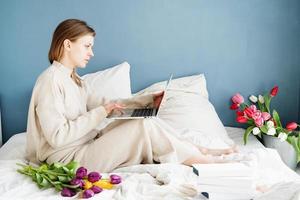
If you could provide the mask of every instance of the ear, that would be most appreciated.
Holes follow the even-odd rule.
[[[71,41],[69,39],[65,39],[63,43],[64,47],[67,51],[70,51],[71,49]]]

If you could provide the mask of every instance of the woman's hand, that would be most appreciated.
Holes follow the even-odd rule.
[[[158,108],[160,106],[162,99],[164,95],[164,91],[161,91],[161,92],[154,94],[153,95],[153,103],[155,108]]]
[[[126,108],[125,107],[124,105],[116,103],[111,102],[106,104],[105,103],[104,107],[108,115],[113,111],[116,110],[122,112],[122,109]]]

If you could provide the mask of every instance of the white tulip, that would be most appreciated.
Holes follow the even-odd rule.
[[[252,94],[249,98],[250,101],[254,103],[256,103],[258,100],[259,99],[255,96],[253,95]]]
[[[286,141],[287,138],[287,134],[283,132],[280,132],[278,136],[278,138],[279,138],[281,142]]]
[[[258,135],[260,133],[260,129],[258,127],[254,127],[256,128],[253,128],[252,133],[253,131],[253,135]]]
[[[264,97],[261,95],[259,95],[258,98],[259,101],[262,105],[265,101],[264,100]]]
[[[267,131],[267,135],[275,136],[274,135],[276,134],[276,129],[275,128],[271,128]]]
[[[267,126],[269,129],[274,127],[274,122],[270,120],[267,122]]]

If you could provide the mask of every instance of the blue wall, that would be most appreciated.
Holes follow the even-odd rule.
[[[255,94],[269,90],[273,85],[278,84],[280,88],[279,94],[271,104],[278,110],[284,122],[300,119],[300,79],[300,0],[205,0],[126,0],[122,1],[112,0],[91,0],[87,1],[73,0],[61,0],[51,1],[29,0],[25,1],[13,0],[7,0],[0,3],[0,20],[1,24],[0,51],[0,102],[2,109],[2,122],[5,141],[15,133],[22,132],[26,129],[27,114],[32,88],[38,75],[48,66],[47,55],[52,33],[59,22],[67,18],[79,18],[85,20],[94,27],[97,32],[95,43],[95,56],[85,71],[80,71],[81,74],[98,70],[114,65],[126,60],[131,64],[132,89],[136,91],[154,82],[167,78],[171,71],[176,76],[189,75],[195,73],[205,73],[207,79],[210,98],[222,120],[227,125],[236,125],[233,112],[228,109],[230,96],[236,92],[240,92],[244,95]]]

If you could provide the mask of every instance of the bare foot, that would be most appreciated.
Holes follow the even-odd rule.
[[[261,186],[256,186],[256,190],[263,193],[267,192],[269,189],[270,188],[265,185],[259,185]]]
[[[198,156],[192,157],[184,161],[183,164],[186,165],[191,166],[193,164],[203,164],[220,163],[230,163],[235,162],[235,161],[223,159],[224,158],[220,156],[204,155],[200,155]]]
[[[227,149],[210,149],[202,147],[198,147],[202,154],[203,153],[205,155],[209,154],[214,156],[218,156],[226,154],[236,153],[240,150],[238,150],[238,146],[237,145],[233,145],[233,146]]]

